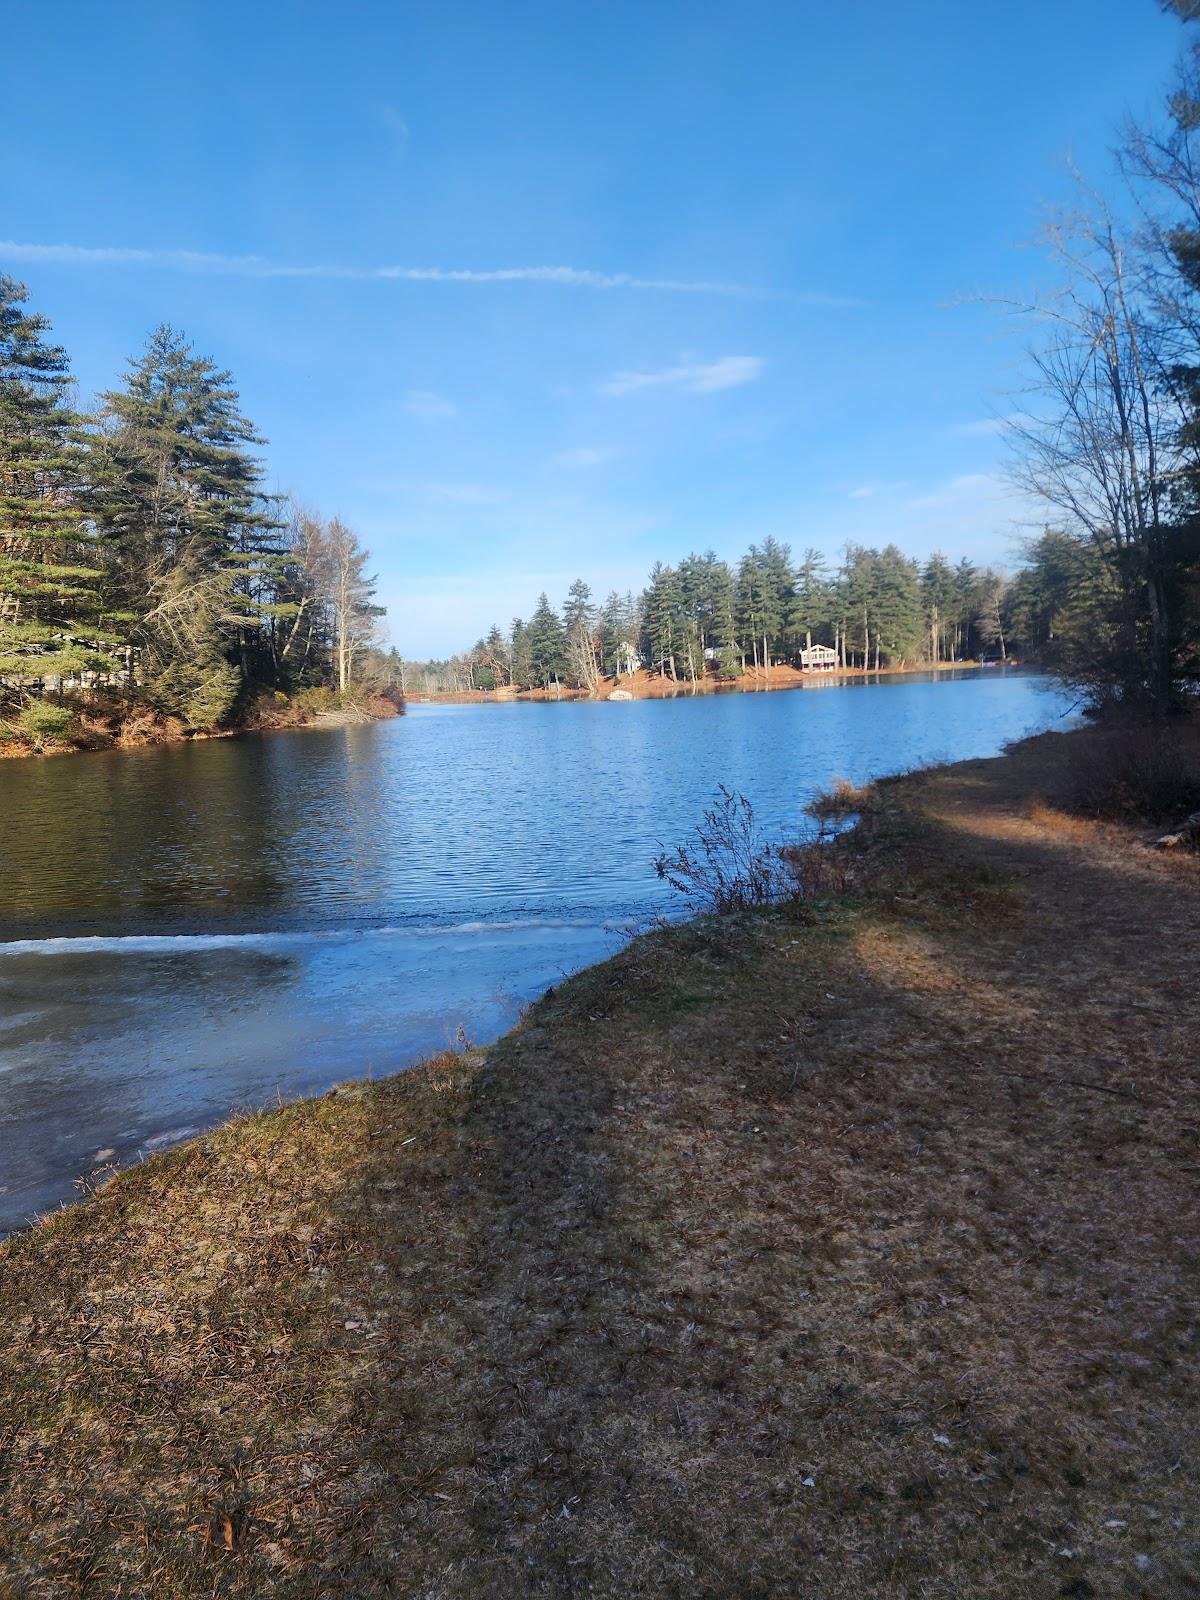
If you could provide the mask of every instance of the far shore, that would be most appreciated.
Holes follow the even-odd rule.
[[[878,679],[1029,665],[1012,658],[1003,662],[982,663],[974,660],[874,668],[849,667],[831,672],[802,671],[789,665],[772,666],[769,673],[755,668],[728,681],[710,674],[693,682],[684,678],[674,680],[647,669],[618,678],[603,678],[593,691],[560,685],[519,691],[507,686],[492,690],[367,694],[346,703],[322,706],[278,696],[258,701],[240,721],[223,728],[189,729],[175,719],[140,706],[126,712],[82,707],[71,736],[37,747],[17,739],[0,739],[0,761],[40,756],[66,756],[100,750],[124,750],[239,738],[247,734],[351,726],[395,718],[410,704],[494,704],[532,702],[673,699],[687,696],[828,688]]]
[[[732,679],[722,679],[712,673],[693,681],[683,676],[675,680],[646,668],[619,678],[604,677],[593,691],[561,685],[517,691],[509,687],[455,691],[408,692],[406,703],[497,703],[555,701],[598,701],[616,698],[643,699],[671,699],[693,695],[822,688],[887,677],[918,676],[994,667],[1001,668],[1028,665],[1013,658],[1002,662],[956,661],[951,662],[881,666],[877,668],[845,667],[831,672],[803,671],[790,665],[773,665],[767,674],[762,668],[752,669]]]

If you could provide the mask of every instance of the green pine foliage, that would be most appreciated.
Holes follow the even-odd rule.
[[[160,327],[130,368],[124,386],[102,396],[93,454],[94,470],[88,504],[108,548],[113,583],[123,606],[137,618],[133,634],[139,650],[140,679],[151,702],[197,727],[220,722],[229,715],[241,684],[230,676],[231,667],[246,681],[270,679],[269,624],[288,619],[295,602],[276,598],[289,567],[280,521],[262,490],[262,465],[252,451],[263,442],[243,413],[231,378],[169,327]]]
[[[547,596],[543,591],[528,625],[527,636],[531,681],[545,690],[553,684],[564,682],[567,677],[567,643],[566,630],[557,613],[551,607]]]
[[[70,404],[70,367],[45,318],[28,310],[24,286],[0,276],[0,713],[0,735],[43,748],[68,734],[74,714],[93,706],[123,714],[147,706],[195,730],[227,726],[261,690],[301,691],[329,686],[348,694],[369,663],[372,688],[391,688],[401,662],[390,675],[374,641],[379,616],[366,552],[346,525],[295,507],[288,518],[264,488],[260,435],[243,412],[234,379],[168,326],[157,329],[118,387],[101,395],[95,414],[80,417]]]
[[[96,536],[82,509],[80,488],[86,473],[86,456],[78,440],[78,419],[67,401],[71,379],[65,351],[50,342],[48,320],[26,309],[27,292],[10,278],[0,277],[0,703],[15,707],[48,688],[59,693],[65,681],[88,681],[120,671],[118,619],[103,600]]]
[[[750,548],[735,570],[712,551],[688,554],[674,566],[656,561],[641,597],[612,591],[598,608],[583,580],[573,582],[560,616],[543,593],[529,622],[515,619],[507,634],[496,626],[473,649],[444,663],[411,664],[425,691],[491,688],[505,682],[520,690],[558,685],[591,692],[597,671],[614,680],[640,666],[685,689],[707,678],[730,682],[751,669],[769,684],[771,669],[799,664],[801,652],[811,643],[833,646],[842,668],[877,670],[1036,654],[1048,662],[1054,653],[1030,598],[1048,546],[1032,547],[1028,566],[1016,583],[963,559],[955,566],[936,553],[923,566],[891,544],[879,549],[850,545],[836,570],[812,547],[794,564],[788,545],[769,537]]]

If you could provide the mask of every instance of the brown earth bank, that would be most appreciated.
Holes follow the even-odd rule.
[[[15,1596],[794,1596],[997,1600],[1200,1595],[1200,1303],[1200,856],[1146,848],[1156,829],[1081,817],[1078,771],[1112,767],[1086,733],[1041,736],[1002,758],[920,772],[857,795],[859,827],[807,865],[805,901],[656,931],[550,993],[499,1044],[243,1120],[132,1170],[0,1248],[0,1593]]]
[[[134,748],[236,737],[246,733],[319,726],[338,726],[387,719],[403,714],[404,698],[390,694],[355,694],[344,698],[328,691],[290,696],[269,693],[256,699],[227,726],[204,729],[189,728],[179,719],[142,706],[81,703],[65,735],[36,743],[27,738],[0,738],[0,760],[32,756],[65,755],[97,750]]]
[[[841,683],[887,677],[963,670],[980,667],[978,662],[968,660],[935,665],[887,666],[878,669],[846,668],[833,673],[805,672],[786,664],[772,666],[768,675],[763,669],[752,669],[732,679],[724,679],[711,670],[693,684],[685,675],[674,680],[648,668],[617,678],[603,678],[594,692],[566,687],[524,690],[500,689],[409,694],[411,702],[484,703],[519,701],[549,701],[606,700],[620,692],[632,699],[673,698],[684,695],[828,687]],[[1020,665],[1014,660],[1007,665]]]

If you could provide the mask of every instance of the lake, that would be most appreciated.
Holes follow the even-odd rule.
[[[765,830],[779,838],[803,833],[805,801],[838,774],[857,782],[926,761],[994,754],[1011,738],[1061,722],[1070,702],[1042,677],[992,669],[756,694],[728,694],[626,703],[417,705],[395,722],[67,758],[0,762],[0,1232],[71,1196],[79,1179],[100,1163],[134,1160],[243,1108],[322,1089],[345,1077],[383,1074],[463,1038],[484,1043],[511,1025],[526,1002],[678,904],[652,870],[655,855],[688,835],[721,783],[750,797]]]

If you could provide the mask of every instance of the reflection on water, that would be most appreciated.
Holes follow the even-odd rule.
[[[656,852],[686,835],[720,783],[748,794],[771,832],[796,834],[808,796],[838,773],[858,781],[920,761],[994,753],[1004,741],[1061,717],[1066,702],[1029,675],[990,673],[949,681],[885,680],[880,686],[620,704],[421,706],[391,724],[0,766],[0,1230],[63,1197],[101,1149],[129,1160],[156,1138],[214,1122],[233,1108],[320,1089],[345,1076],[386,1072],[452,1041],[460,1024],[477,1041],[503,1031],[524,1000],[617,945],[629,924],[670,904],[650,865]]]

